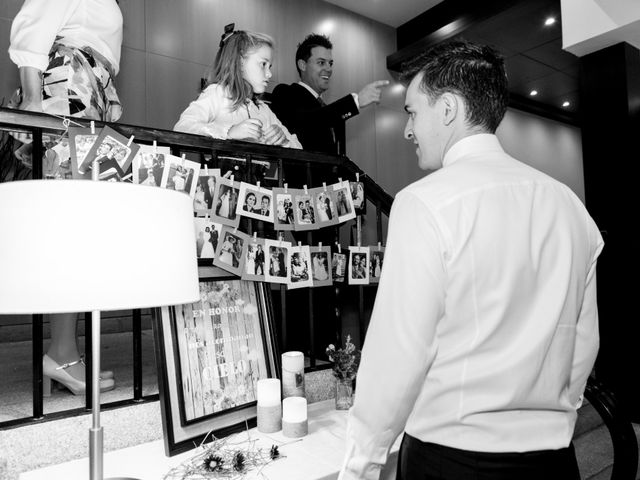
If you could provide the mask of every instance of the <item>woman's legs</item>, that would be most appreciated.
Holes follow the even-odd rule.
[[[60,365],[76,362],[80,360],[80,355],[77,344],[76,332],[77,330],[77,313],[64,313],[64,314],[49,315],[50,320],[51,342],[47,354],[52,360]],[[66,368],[65,371],[78,380],[85,381],[85,365],[80,362]]]

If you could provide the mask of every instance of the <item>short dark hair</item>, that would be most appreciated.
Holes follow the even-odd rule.
[[[298,45],[295,60],[296,68],[299,75],[301,75],[301,71],[297,63],[300,58],[306,62],[311,56],[311,50],[315,47],[322,47],[332,51],[333,45],[326,35],[311,33]]]
[[[494,134],[507,109],[509,95],[503,57],[499,52],[487,45],[476,44],[462,40],[457,40],[438,44],[431,47],[414,59],[403,65],[401,77],[406,84],[422,73],[419,89],[426,94],[430,101],[434,101],[447,91],[462,96],[467,106],[467,122],[474,126],[481,126]]]

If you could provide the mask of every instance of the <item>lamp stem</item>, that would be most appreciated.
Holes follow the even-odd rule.
[[[90,480],[103,480],[103,430],[100,424],[100,380],[99,376],[100,370],[100,311],[95,309],[92,313],[92,381],[91,385],[92,393],[92,426],[89,433]]]

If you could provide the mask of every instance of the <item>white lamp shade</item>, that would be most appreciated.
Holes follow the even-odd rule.
[[[141,308],[189,303],[199,300],[192,199],[183,193],[154,187],[124,183],[77,180],[32,180],[0,184],[0,314],[54,313]]]

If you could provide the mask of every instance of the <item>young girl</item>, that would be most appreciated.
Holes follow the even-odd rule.
[[[259,95],[264,93],[272,75],[271,69],[274,41],[267,35],[243,31],[236,31],[223,38],[207,88],[185,109],[173,130],[225,139],[243,140],[272,145],[277,145],[295,148],[302,148],[295,135],[290,134],[265,103],[259,100]]]

